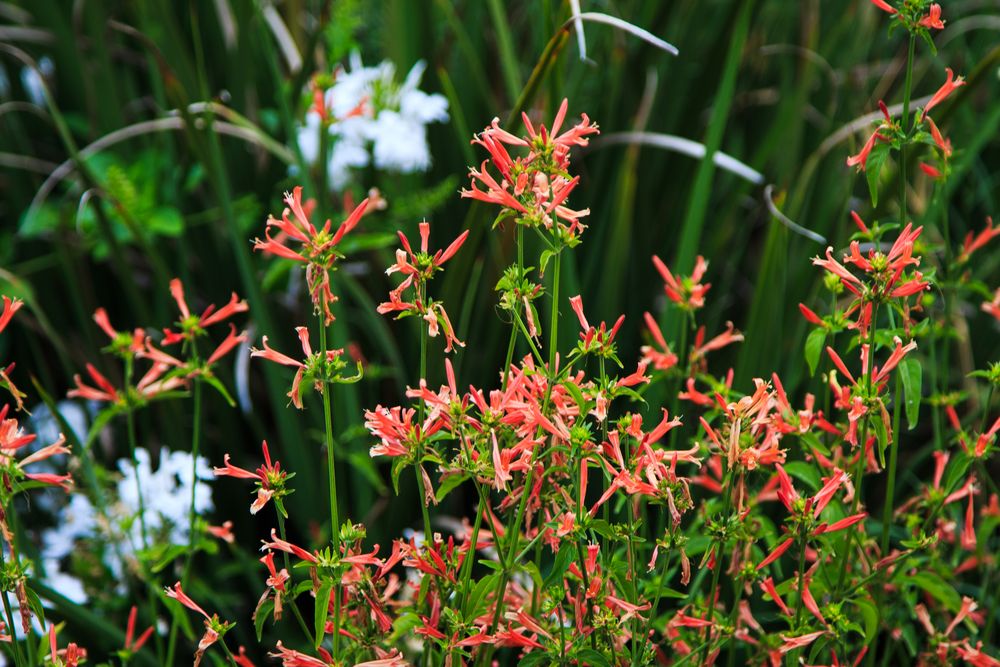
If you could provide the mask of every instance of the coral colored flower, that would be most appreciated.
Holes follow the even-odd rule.
[[[23,301],[16,298],[13,299],[5,295],[2,297],[3,303],[3,310],[0,314],[0,333],[4,330],[11,320],[13,316],[23,305]]]
[[[935,167],[926,163],[921,162],[918,166],[927,176],[933,179],[943,179],[943,173]]]
[[[946,68],[946,81],[932,97],[924,109],[921,116],[921,123],[925,119],[930,110],[936,106],[950,95],[953,91],[966,83],[964,77],[960,76],[956,78],[951,68]]]
[[[124,648],[129,654],[133,654],[137,652],[141,649],[152,634],[155,629],[151,626],[146,629],[138,638],[134,638],[135,627],[137,615],[137,608],[134,604],[131,608],[128,619],[126,629]]]
[[[932,3],[929,8],[927,14],[917,24],[929,29],[935,29],[940,30],[944,29],[945,22],[941,19],[941,6],[937,3]]]
[[[819,637],[827,633],[824,631],[818,631],[794,637],[788,637],[781,634],[782,645],[779,649],[779,653],[783,654],[796,649],[805,647],[809,645]]]
[[[786,616],[791,617],[792,613],[786,605],[778,593],[772,577],[767,577],[760,585],[761,588],[781,610]]]
[[[998,287],[994,294],[993,300],[989,302],[983,302],[981,306],[981,310],[991,315],[1000,322],[1000,287]]]
[[[867,160],[878,139],[886,140],[886,137],[880,133],[879,128],[870,135],[870,136],[861,149],[857,154],[848,157],[846,162],[847,166],[857,166],[859,171],[865,171]]]
[[[104,308],[98,308],[93,315],[93,320],[109,338],[115,351],[121,353],[129,353],[134,354],[142,351],[145,339],[145,334],[141,328],[137,328],[130,334],[118,331],[111,325],[109,316]]]
[[[293,555],[307,562],[314,564],[318,562],[317,556],[297,546],[279,538],[275,529],[272,528],[270,542],[264,541],[261,550],[277,550],[286,552]]]
[[[331,307],[338,300],[331,290],[329,273],[334,267],[335,261],[342,257],[337,247],[345,235],[357,226],[362,217],[377,207],[374,200],[367,198],[355,207],[335,232],[331,234],[331,223],[328,219],[322,228],[318,228],[309,220],[313,205],[301,202],[302,188],[297,185],[291,194],[285,193],[285,207],[280,220],[269,215],[265,230],[265,242],[254,238],[254,250],[306,264],[307,287],[316,312],[321,314],[328,326],[334,319]],[[288,245],[291,240],[302,244],[297,250]],[[278,230],[278,237],[271,237],[272,229]]]
[[[396,313],[396,319],[411,315],[418,315],[427,323],[429,336],[436,337],[443,331],[446,345],[445,352],[452,352],[455,344],[463,348],[465,343],[457,339],[454,328],[442,304],[428,297],[427,283],[460,248],[468,237],[468,229],[460,235],[444,250],[438,250],[432,255],[428,251],[430,228],[429,222],[421,222],[419,226],[421,240],[420,253],[414,252],[407,238],[402,232],[397,232],[404,248],[396,250],[396,262],[386,270],[387,275],[398,272],[405,276],[405,280],[389,292],[389,301],[381,303],[376,309],[379,314]],[[408,300],[404,300],[403,294],[412,288],[414,294]]]
[[[928,117],[926,120],[933,140],[945,158],[949,158],[952,155],[953,151],[950,139],[945,139],[932,118]]]
[[[318,651],[322,659],[313,657],[295,650],[285,648],[279,639],[276,646],[276,652],[269,653],[270,657],[279,658],[282,662],[282,667],[330,667],[335,664],[332,657],[325,649],[319,647]]]
[[[186,300],[183,284],[178,278],[171,280],[169,286],[171,294],[177,304],[181,317],[179,323],[179,331],[175,332],[168,329],[164,330],[165,337],[164,341],[167,345],[183,341],[189,341],[202,334],[207,327],[226,320],[238,313],[246,312],[248,308],[247,302],[240,299],[234,291],[231,295],[230,301],[218,310],[214,304],[210,304],[200,316],[192,314]]]
[[[49,659],[55,667],[76,667],[87,660],[87,651],[79,646],[75,643],[71,643],[64,649],[57,649],[56,630],[56,625],[50,625],[48,634],[49,640]]]
[[[697,310],[705,305],[705,295],[712,285],[700,283],[709,265],[700,254],[696,259],[695,267],[690,277],[676,278],[658,256],[653,255],[652,260],[654,265],[664,281],[664,291],[669,299],[689,310]]]
[[[756,568],[759,571],[779,558],[791,547],[794,542],[794,537],[788,537],[774,548]]]
[[[967,233],[963,243],[963,249],[957,261],[963,262],[967,261],[973,252],[982,248],[994,238],[1000,235],[1000,227],[993,227],[993,221],[991,217],[986,217],[986,226],[982,231],[975,235],[971,231]]]
[[[39,473],[27,472],[23,469],[30,465],[50,458],[57,455],[69,454],[70,450],[65,445],[65,438],[61,433],[56,442],[40,448],[19,460],[15,457],[20,449],[34,442],[37,436],[25,433],[16,418],[6,418],[10,406],[4,405],[0,412],[0,465],[8,490],[12,481],[18,481],[21,477],[44,484],[58,486],[68,491],[72,484],[72,478],[70,474]],[[0,516],[0,525],[5,520]]]
[[[27,395],[19,391],[10,378],[10,374],[16,366],[12,363],[6,367],[0,366],[0,387],[7,389],[15,401],[17,410],[23,410],[23,404],[22,399]],[[23,302],[19,299],[13,299],[5,295],[3,297],[3,309],[0,315],[0,332],[3,332],[17,311],[23,306]]]
[[[263,350],[251,348],[251,357],[259,357],[279,364],[296,368],[291,389],[287,394],[296,408],[302,409],[302,383],[311,381],[314,390],[320,392],[325,391],[326,383],[353,383],[361,378],[362,372],[361,363],[357,363],[357,376],[345,377],[341,374],[347,364],[341,358],[344,352],[342,348],[328,350],[324,353],[312,351],[308,328],[301,326],[295,328],[306,360],[300,361],[292,358],[269,347],[267,335],[262,337]]]
[[[405,234],[401,231],[396,232],[404,248],[396,251],[396,262],[386,270],[386,274],[390,275],[395,272],[400,272],[404,275],[417,275],[427,279],[446,262],[454,256],[464,243],[469,234],[469,229],[463,232],[444,250],[438,250],[432,255],[428,253],[430,224],[425,221],[418,224],[421,241],[419,254],[414,252]]]
[[[648,331],[653,340],[657,344],[658,348],[651,345],[644,345],[639,349],[644,361],[651,363],[654,369],[663,371],[668,370],[677,364],[679,358],[670,349],[657,322],[649,312],[644,312],[644,319]]]
[[[877,7],[890,14],[896,14],[897,10],[886,2],[885,0],[871,0],[872,3]]]
[[[235,541],[235,536],[232,530],[233,526],[233,522],[226,520],[221,526],[206,525],[206,531],[212,536],[224,541],[229,544],[233,544]]]
[[[609,354],[613,352],[612,344],[625,318],[624,314],[619,317],[608,332],[607,323],[602,321],[599,327],[592,326],[588,321],[584,313],[582,298],[579,294],[569,299],[570,304],[579,321],[581,329],[580,337],[582,341],[583,350]]]
[[[262,449],[265,462],[253,472],[229,464],[230,456],[227,452],[224,457],[224,468],[214,467],[215,476],[229,476],[241,479],[254,479],[257,484],[257,498],[251,505],[250,510],[251,514],[255,514],[261,510],[272,497],[276,497],[276,502],[280,502],[281,497],[285,494],[285,484],[288,474],[280,468],[280,462],[272,462],[269,452],[267,441],[262,441]],[[279,503],[279,509],[284,515],[283,508]]]

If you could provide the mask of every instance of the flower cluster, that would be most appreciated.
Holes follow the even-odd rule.
[[[427,124],[448,121],[448,102],[442,95],[425,93],[418,88],[426,66],[423,61],[416,62],[402,83],[397,82],[395,66],[388,60],[375,67],[364,67],[358,55],[353,54],[350,70],[338,70],[330,77],[316,77],[312,83],[313,102],[305,116],[305,123],[297,132],[298,145],[304,160],[311,165],[320,161],[324,133],[328,134],[332,144],[327,159],[326,171],[331,190],[342,192],[352,180],[353,171],[372,165],[382,171],[405,173],[425,171],[430,167],[431,157],[427,141]]]

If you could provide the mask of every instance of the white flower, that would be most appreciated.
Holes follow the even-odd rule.
[[[364,168],[372,164],[380,170],[407,173],[427,170],[432,163],[427,140],[426,125],[432,122],[447,122],[447,99],[440,94],[428,94],[417,88],[427,65],[422,61],[416,63],[401,84],[397,83],[395,66],[388,60],[375,67],[364,67],[358,54],[351,55],[350,69],[338,73],[334,83],[324,94],[324,105],[333,122],[327,127],[331,137],[330,153],[327,168],[330,189],[341,191],[351,182],[352,170]],[[319,158],[319,140],[322,124],[319,114],[310,110],[297,133],[297,141],[304,160],[313,165]]]
[[[426,139],[426,130],[423,124],[406,118],[397,111],[384,111],[379,116],[373,127],[374,155],[375,165],[378,169],[408,173],[425,170],[430,166],[431,158]]]

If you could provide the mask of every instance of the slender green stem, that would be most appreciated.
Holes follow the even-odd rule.
[[[804,607],[805,571],[805,561],[807,545],[807,535],[805,530],[800,527],[799,544],[800,550],[798,568],[798,601],[793,628],[797,630],[801,621],[802,614]]]
[[[894,508],[894,501],[900,429],[900,421],[902,398],[902,383],[901,374],[897,373],[896,377],[893,413],[889,466],[886,493],[886,498],[884,504],[880,545],[881,553],[883,557],[887,554],[890,540],[890,529]]]
[[[125,408],[127,428],[127,433],[130,456],[134,471],[139,513],[139,517],[143,549],[148,549],[148,536],[146,522],[144,500],[138,462],[136,454],[137,448],[137,440],[132,395],[133,389],[132,384],[134,359],[130,356],[125,359],[125,387],[123,393],[125,397]]]
[[[309,644],[314,645],[314,639],[313,635],[301,614],[296,599],[292,599],[290,606],[295,617]],[[285,519],[280,510],[276,509],[276,513],[279,530],[279,535],[282,540],[286,542],[286,536]],[[292,570],[288,552],[282,551],[284,563],[284,569],[290,573]],[[280,594],[277,590],[274,595]]]
[[[195,377],[193,393],[194,413],[193,418],[191,476],[192,481],[189,508],[189,524],[188,547],[184,566],[181,578],[182,587],[187,587],[195,551],[196,537],[195,530],[197,515],[195,509],[195,504],[197,484],[197,461],[200,450],[201,418],[202,408],[202,381]],[[169,636],[167,655],[167,664],[173,664],[173,660],[179,628],[177,621],[178,615],[173,615]]]
[[[429,514],[428,503],[426,499],[426,490],[422,470],[423,445],[422,440],[417,443],[414,462],[414,470],[419,496],[425,540],[426,545],[433,541],[433,536]],[[420,380],[426,382],[427,352],[427,329],[425,323],[420,320],[419,325],[420,369]],[[422,428],[423,423],[426,412],[426,403],[422,397],[419,403],[418,412],[419,416],[418,421]],[[421,303],[426,303],[426,293],[421,296]],[[423,435],[421,429],[421,440]]]
[[[661,599],[665,581],[668,574],[671,557],[674,553],[671,549],[664,558],[664,562],[662,566],[655,596],[651,607],[642,640],[643,651],[640,655],[640,660],[645,657],[645,652],[650,636],[653,624]]]
[[[327,469],[329,481],[329,499],[331,523],[331,539],[334,554],[340,555],[340,527],[336,477],[330,393],[333,385],[328,382],[323,385],[322,394],[324,413],[324,425],[325,443],[327,454]],[[333,644],[333,654],[335,658],[339,658],[340,640],[340,587],[339,582],[334,589],[335,600],[334,611]],[[321,312],[318,317],[319,321],[320,355],[324,360],[327,352],[327,326],[324,316]]]
[[[906,180],[906,145],[909,139],[909,116],[911,95],[912,73],[915,49],[916,35],[911,33],[909,40],[906,73],[903,95],[903,106],[901,120],[902,129],[906,137],[900,147],[899,171],[900,191],[900,212],[901,216],[900,223],[904,225],[907,221]]]
[[[556,376],[555,369],[558,350],[559,293],[560,287],[561,261],[561,252],[557,252],[553,259],[552,310],[550,320],[549,343],[549,371],[550,377],[553,381]],[[549,385],[551,389],[551,381]]]
[[[472,530],[469,549],[463,562],[459,589],[460,593],[459,600],[458,609],[464,611],[463,607],[468,598],[470,585],[472,568],[475,558],[479,535],[481,527],[483,514],[486,510],[482,503],[483,492],[478,482],[474,482],[480,497],[480,502]]]
[[[716,598],[722,569],[723,552],[726,546],[726,541],[724,537],[716,541],[715,550],[715,562],[713,570],[713,578],[707,605],[707,611],[706,620],[711,623],[714,616],[716,605]],[[722,515],[723,520],[727,521],[731,510],[733,478],[731,473],[727,473],[726,478],[724,504]],[[710,625],[707,629],[706,641],[702,662],[706,663],[708,659],[712,636],[712,629]]]
[[[3,607],[7,619],[8,631],[12,638],[11,642],[15,665],[21,667],[24,663],[24,659],[21,652],[20,643],[16,638],[15,625],[9,598],[9,592],[3,589],[2,596]],[[0,544],[0,569],[6,570],[6,562],[2,546]],[[31,641],[30,636],[26,636],[25,640],[28,645]],[[13,554],[14,546],[10,545]]]

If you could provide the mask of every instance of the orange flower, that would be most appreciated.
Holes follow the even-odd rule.
[[[950,95],[956,89],[966,84],[964,77],[960,76],[956,78],[951,68],[946,68],[946,81],[932,97],[924,109],[921,116],[921,123],[925,119],[930,110],[936,106]]]

